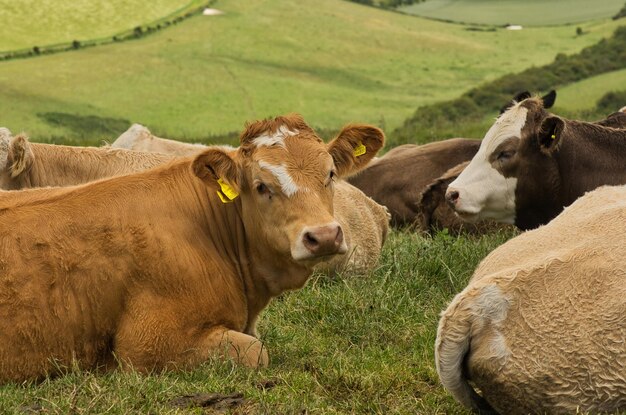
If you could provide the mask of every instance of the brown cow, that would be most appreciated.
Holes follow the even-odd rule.
[[[482,261],[467,287],[453,299],[440,320],[435,348],[437,370],[443,385],[465,406],[487,414],[492,408],[503,414],[531,414],[616,413],[626,411],[626,256],[623,251],[626,244],[626,186],[600,188],[580,198],[547,225],[522,234],[496,249]],[[482,391],[482,398],[474,389]]]
[[[297,289],[305,283],[315,263],[346,251],[342,230],[333,216],[333,180],[365,166],[382,146],[384,138],[379,128],[361,125],[347,126],[326,146],[300,116],[292,115],[250,124],[241,135],[241,146],[234,154],[214,147],[192,157],[136,174],[111,178],[74,187],[1,193],[0,197],[0,381],[22,381],[52,374],[76,360],[81,368],[110,367],[115,359],[140,371],[198,365],[214,354],[226,354],[251,367],[268,363],[267,353],[255,336],[257,316],[273,297],[286,290]]]
[[[111,148],[79,147],[32,143],[23,134],[12,138],[6,138],[8,150],[0,151],[0,158],[7,161],[5,170],[0,170],[0,188],[14,190],[38,187],[76,185],[99,179],[141,171],[174,160],[173,156],[162,154]],[[321,262],[315,269],[331,273],[346,270],[360,272],[366,272],[373,269],[377,264],[388,229],[389,217],[386,208],[376,203],[357,189],[343,181],[339,180],[335,183],[334,203],[337,220],[342,227],[348,248],[348,255],[335,256],[332,260]],[[224,149],[231,147],[215,146]]]
[[[354,187],[343,181],[337,181],[335,188],[334,204],[337,221],[341,224],[348,249],[347,255],[335,257],[331,260],[318,264],[315,269],[331,273],[346,270],[361,272],[366,272],[373,269],[377,264],[389,228],[389,214],[386,208],[380,205]],[[192,144],[156,137],[145,127],[135,123],[131,128],[121,135],[112,145],[121,148],[176,155],[194,155],[207,147],[201,144]],[[232,149],[228,145],[223,148]]]
[[[419,197],[428,185],[441,176],[451,168],[472,158],[480,146],[480,140],[456,138],[417,146],[410,144],[399,146],[391,150],[358,174],[347,178],[348,182],[360,189],[377,202],[387,207],[391,213],[393,226],[398,227],[416,224],[420,226],[419,215],[420,211],[417,202]],[[451,227],[460,226],[460,220],[449,215],[452,220],[451,224],[445,224]]]
[[[506,223],[513,223],[521,229],[531,229],[548,222],[575,200],[586,192],[604,184],[626,184],[626,166],[623,162],[626,152],[626,129],[608,127],[620,127],[626,115],[622,113],[611,114],[606,120],[594,123],[567,120],[546,112],[541,99],[529,98],[513,106],[499,117],[483,139],[480,149],[468,166],[449,187],[445,196],[461,217],[471,222],[482,219],[491,219]]]

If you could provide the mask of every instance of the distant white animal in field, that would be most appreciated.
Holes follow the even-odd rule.
[[[202,14],[205,16],[213,16],[220,15],[224,14],[224,12],[217,9],[209,8],[205,8]]]

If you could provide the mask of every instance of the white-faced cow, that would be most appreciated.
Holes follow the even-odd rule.
[[[498,229],[502,229],[511,225],[502,224],[492,221],[481,221],[474,223],[469,223],[461,220],[446,201],[445,196],[449,183],[455,180],[458,176],[468,165],[469,161],[456,165],[427,185],[416,199],[415,203],[417,212],[415,224],[417,228],[429,232],[440,230],[445,228],[452,234],[459,234],[461,231],[476,234],[488,233]]]
[[[530,98],[517,103],[501,115],[487,133],[478,151],[466,169],[448,187],[446,197],[461,218],[470,221],[490,219],[506,223],[513,223],[521,229],[531,229],[548,222],[584,193],[601,185],[626,183],[626,165],[623,160],[626,155],[626,129],[621,129],[626,114],[614,113],[605,120],[595,123],[572,121],[555,116],[546,111],[540,99]]]
[[[458,166],[472,159],[480,147],[480,140],[455,138],[422,145],[407,144],[396,147],[380,158],[371,163],[368,167],[352,177],[348,178],[349,182],[357,187],[380,204],[388,207],[392,217],[392,225],[398,227],[411,226],[427,232],[446,228],[454,233],[462,230],[479,233],[493,228],[492,224],[486,226],[482,224],[476,225],[465,223],[454,214],[454,210],[445,202],[444,194],[453,170],[459,174]],[[530,93],[526,91],[519,93],[509,102],[500,109],[501,114],[519,100],[530,97]],[[552,90],[542,98],[546,107],[552,106],[556,98],[556,92]]]
[[[480,413],[523,414],[623,413],[626,409],[626,254],[626,186],[602,187],[581,197],[547,225],[520,235],[494,250],[479,266],[467,287],[454,298],[441,317],[435,346],[436,366],[442,383],[461,404]]]
[[[0,382],[38,379],[76,361],[81,368],[115,365],[115,360],[141,371],[198,365],[212,355],[226,354],[249,366],[266,365],[269,356],[256,336],[256,319],[274,295],[303,286],[316,263],[346,251],[342,229],[333,216],[333,180],[365,166],[381,147],[385,138],[378,128],[362,125],[348,125],[327,146],[299,116],[292,115],[250,124],[241,135],[241,146],[234,154],[220,149],[208,149],[195,156],[139,173],[111,178],[73,187],[0,193]]]

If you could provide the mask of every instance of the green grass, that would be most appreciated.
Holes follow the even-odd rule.
[[[478,238],[465,236],[454,238],[443,232],[430,239],[409,233],[392,232],[383,252],[380,268],[368,275],[314,276],[303,289],[286,294],[274,301],[261,317],[259,332],[269,349],[271,361],[270,368],[254,371],[234,366],[230,363],[210,362],[194,371],[165,373],[146,376],[130,373],[93,374],[75,371],[66,376],[37,385],[0,387],[0,413],[10,413],[21,407],[41,407],[49,413],[174,413],[168,402],[180,395],[202,392],[232,393],[242,392],[246,401],[242,413],[327,414],[344,413],[467,414],[440,386],[434,365],[433,347],[439,314],[453,296],[464,287],[477,263],[489,252],[510,237],[512,233],[499,233]],[[269,379],[276,381],[277,386],[265,392],[257,384]]]
[[[467,31],[463,26],[438,22],[362,6],[339,0],[322,0],[306,5],[286,0],[218,0],[214,6],[227,13],[217,17],[197,16],[143,39],[34,58],[0,62],[0,124],[16,132],[26,131],[36,140],[62,139],[95,143],[115,135],[48,122],[43,114],[54,113],[80,118],[94,117],[143,123],[162,136],[199,140],[210,135],[240,130],[244,121],[292,111],[301,112],[313,126],[334,129],[348,122],[360,121],[378,124],[392,131],[419,106],[454,98],[469,88],[507,73],[550,62],[558,52],[573,53],[610,35],[619,23],[612,21],[595,22],[582,25],[588,34],[576,38],[571,27],[537,28],[515,33],[506,31],[488,32]]]
[[[0,19],[3,23],[0,27],[0,51],[6,51],[61,43],[113,36],[116,33],[159,19],[191,4],[200,5],[200,0],[155,0],[147,1],[133,0],[129,1],[117,0],[109,0],[105,2],[98,2],[83,0],[64,1],[52,0],[39,1],[35,0],[0,0]]]
[[[515,24],[527,26],[537,26],[571,24],[613,17],[621,8],[624,4],[624,0],[596,0],[591,2],[587,0],[488,0],[429,0],[425,2],[399,8],[400,11],[425,17],[465,23],[493,25]]]
[[[626,69],[615,71],[586,79],[582,81],[570,84],[558,90],[557,102],[553,110],[557,114],[562,113],[579,113],[585,111],[593,110],[596,106],[598,102],[607,92],[626,89]],[[613,110],[616,111],[622,107],[618,107]],[[625,102],[620,106],[626,106]]]

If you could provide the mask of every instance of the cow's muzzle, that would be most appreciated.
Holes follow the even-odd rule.
[[[300,240],[294,254],[294,259],[300,260],[305,259],[309,259],[337,254],[343,254],[347,251],[347,247],[341,226],[336,221],[322,226],[307,227],[302,230]]]
[[[448,204],[454,209],[456,208],[456,204],[459,199],[460,195],[459,191],[454,189],[448,188],[445,194],[445,199]]]

